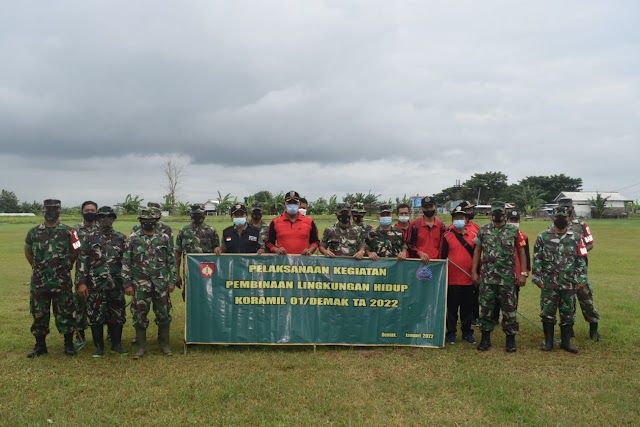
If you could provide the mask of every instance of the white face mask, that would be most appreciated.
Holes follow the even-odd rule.
[[[512,225],[518,228],[520,227],[520,223],[519,222],[517,223],[509,223]]]
[[[399,216],[399,222],[404,223],[408,222],[410,218],[409,216]]]
[[[304,216],[305,214],[306,216],[307,210],[308,209],[301,208],[299,208],[298,211],[300,214]]]

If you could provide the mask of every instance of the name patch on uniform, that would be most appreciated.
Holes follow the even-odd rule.
[[[251,241],[257,241],[257,237],[255,236],[248,236],[248,240]]]

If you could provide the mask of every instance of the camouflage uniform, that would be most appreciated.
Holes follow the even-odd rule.
[[[171,227],[159,220],[158,220],[156,228],[156,233],[161,234],[165,234],[169,237],[169,241],[170,247],[173,252],[174,248],[174,235]],[[131,234],[143,234],[143,231],[139,223],[131,229]],[[159,218],[159,215],[156,214],[156,217]]]
[[[598,323],[600,320],[600,316],[594,304],[593,297],[593,289],[588,279],[588,262],[585,262],[585,266],[584,273],[586,280],[585,287],[575,292],[585,321],[592,323]],[[583,241],[585,244],[593,242],[593,238],[590,233],[586,224],[578,219],[573,219],[569,224],[569,228],[582,237]],[[588,259],[585,256],[585,261]],[[591,239],[588,242],[587,239]]]
[[[556,324],[556,311],[559,312],[561,326],[574,324],[576,284],[587,285],[585,256],[579,256],[580,236],[569,229],[563,234],[558,234],[552,229],[541,232],[537,237],[534,248],[534,256],[532,280],[535,285],[544,285],[541,291],[541,312],[540,316],[543,322]]]
[[[496,302],[501,306],[503,314],[502,328],[506,335],[515,335],[519,329],[516,313],[516,294],[515,290],[516,282],[516,243],[518,236],[518,229],[512,225],[506,224],[500,228],[491,223],[482,226],[473,242],[482,249],[479,298],[480,302],[480,331],[493,331],[494,327],[492,316]]]
[[[213,250],[220,245],[220,240],[217,231],[212,227],[205,223],[198,225],[192,223],[185,226],[179,231],[175,246],[175,251],[182,254],[191,253],[213,253]]]
[[[374,228],[371,224],[367,223],[363,220],[360,224],[353,223],[353,225],[361,230],[363,240],[365,240],[369,234]],[[352,214],[359,214],[363,216],[366,215],[366,210],[363,203],[359,202],[354,203],[351,209]]]
[[[407,245],[404,239],[403,231],[393,226],[388,230],[384,230],[379,226],[372,230],[365,239],[365,242],[369,251],[374,252],[381,257],[397,257],[400,252],[407,249]]]
[[[86,284],[89,292],[87,300],[87,313],[90,325],[102,325],[106,323],[113,325],[124,325],[126,319],[122,275],[122,261],[127,237],[122,233],[112,230],[97,229],[85,237],[82,243],[81,253],[78,259],[80,282]]]
[[[349,224],[344,229],[338,221],[336,224],[328,227],[324,230],[322,241],[322,245],[332,252],[337,256],[352,256],[363,247],[362,235],[359,227]]]
[[[151,236],[146,236],[142,230],[139,234],[135,233],[130,236],[125,247],[122,272],[124,288],[134,286],[135,292],[132,302],[131,308],[133,316],[133,323],[136,328],[147,329],[149,321],[147,316],[152,302],[154,312],[156,317],[155,322],[159,325],[167,325],[171,322],[169,293],[167,287],[175,283],[177,276],[175,258],[170,238],[167,234],[157,232]]]
[[[81,277],[79,259],[76,263],[75,286],[75,293],[73,294],[75,310],[75,318],[77,327],[79,331],[84,331],[88,327],[87,310],[87,302],[85,299],[79,298],[77,294],[78,286],[80,283]],[[96,230],[96,226],[90,227],[83,222],[72,227],[76,230],[80,242],[83,243],[88,235]],[[91,284],[86,283],[88,287]],[[83,337],[81,341],[85,341]]]
[[[50,228],[43,224],[32,228],[28,233],[25,240],[25,251],[30,252],[33,256],[32,272],[30,286],[30,312],[34,319],[31,328],[31,333],[36,337],[49,335],[50,312],[51,304],[53,306],[56,327],[61,334],[72,334],[75,330],[74,308],[71,277],[74,234],[72,227],[59,223],[56,227]]]

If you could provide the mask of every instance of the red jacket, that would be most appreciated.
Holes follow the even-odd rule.
[[[314,221],[309,217],[298,214],[297,219],[291,223],[286,212],[280,216],[275,218],[270,224],[268,229],[266,246],[270,252],[274,251],[276,247],[283,247],[287,252],[287,254],[299,254],[305,249],[313,245],[317,247],[319,243],[318,231]]]
[[[444,235],[440,258],[445,259],[449,258],[448,271],[448,285],[460,285],[469,286],[473,284],[471,276],[472,268],[472,253],[475,246],[473,240],[477,234],[467,229],[465,234],[461,234],[449,229]],[[471,253],[460,241],[458,236],[461,236],[471,249]]]
[[[412,223],[408,233],[409,238],[407,242],[410,252],[410,256],[414,258],[418,257],[418,252],[426,252],[431,260],[440,258],[440,253],[442,242],[442,238],[446,230],[444,223],[438,217],[434,217],[435,219],[433,226],[429,226],[425,223],[424,216],[421,216]]]

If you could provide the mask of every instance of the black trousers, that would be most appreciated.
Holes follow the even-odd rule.
[[[447,309],[446,324],[447,334],[456,334],[456,328],[458,320],[458,311],[462,326],[461,329],[464,336],[472,331],[471,326],[473,316],[474,304],[474,286],[454,285],[448,285],[447,304]]]

